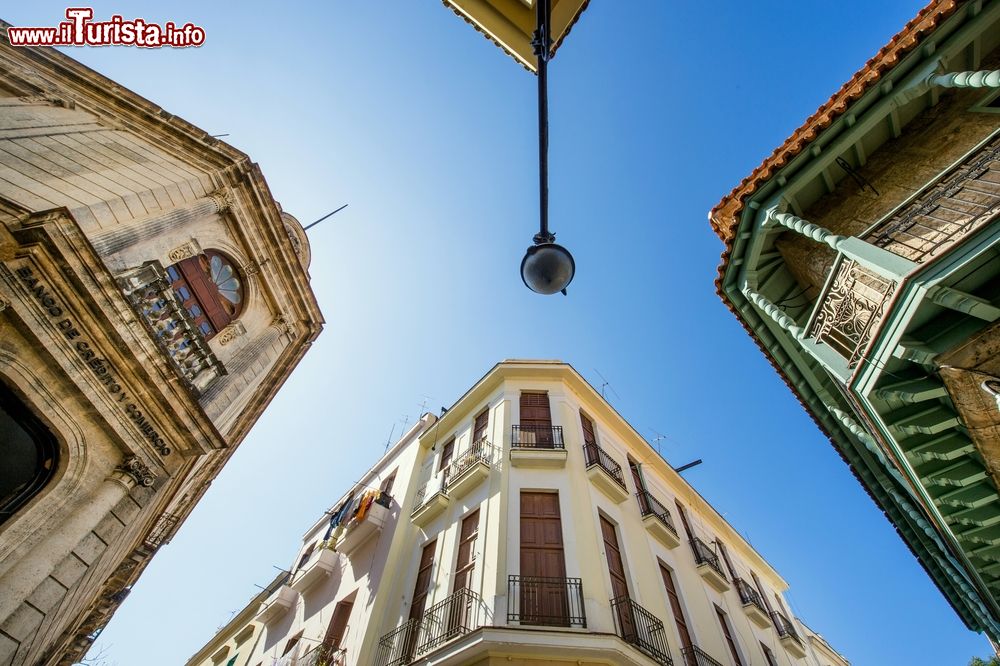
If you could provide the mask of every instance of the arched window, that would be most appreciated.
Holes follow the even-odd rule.
[[[41,490],[53,476],[57,466],[58,448],[55,438],[25,404],[0,382],[0,462],[0,517],[0,524],[5,522]]]
[[[243,306],[244,292],[241,276],[230,258],[218,251],[209,250],[203,253],[168,266],[166,270],[173,289],[193,320],[195,325],[208,340],[239,316]]]

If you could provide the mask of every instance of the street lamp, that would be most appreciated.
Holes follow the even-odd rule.
[[[547,295],[559,292],[566,294],[566,288],[573,279],[575,272],[575,261],[567,249],[555,243],[555,235],[548,229],[548,116],[547,93],[547,63],[551,55],[551,13],[550,0],[536,0],[536,28],[531,43],[537,62],[538,96],[539,166],[539,197],[540,211],[539,220],[540,230],[533,238],[533,245],[528,248],[521,264],[521,277],[526,286],[533,291]]]

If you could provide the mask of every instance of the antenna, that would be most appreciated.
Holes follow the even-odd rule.
[[[396,423],[393,423],[392,428],[386,442],[384,450],[383,455],[387,452],[392,440],[392,436],[394,433]]]
[[[304,227],[302,231],[306,231],[311,228],[330,217],[339,212],[348,206],[348,204],[344,204],[335,210]]]
[[[420,404],[418,413],[421,417],[425,412],[426,406],[430,401],[430,396],[425,394],[421,396],[423,398]]]
[[[650,430],[656,435],[652,443],[661,457],[663,457],[660,442],[669,438],[667,436],[654,429],[650,428]]]
[[[600,390],[602,397],[607,400],[605,389],[609,390],[614,396],[620,400],[621,396],[617,392],[611,385],[610,381],[605,378],[601,372],[594,368],[595,373],[601,378],[602,382]]]

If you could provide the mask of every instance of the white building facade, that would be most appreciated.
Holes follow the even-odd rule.
[[[407,664],[652,664],[802,666],[843,666],[848,662],[821,640],[824,650],[815,649],[814,634],[792,616],[784,599],[785,581],[570,365],[553,361],[502,361],[438,419],[427,414],[370,472],[305,534],[290,580],[260,605],[254,620],[265,626],[251,652],[214,661],[191,661],[194,665],[350,664],[401,666]]]

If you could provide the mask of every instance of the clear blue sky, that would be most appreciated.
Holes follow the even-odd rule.
[[[128,2],[95,2],[96,19],[114,15],[203,25],[208,39],[201,49],[150,51],[124,47],[67,49],[72,56],[212,134],[219,134],[259,162],[276,198],[305,224],[346,202],[350,208],[312,230],[312,284],[327,320],[326,330],[171,544],[161,550],[97,643],[118,666],[182,664],[281,567],[290,567],[303,531],[377,459],[391,430],[414,420],[426,394],[430,410],[450,404],[495,362],[508,357],[563,358],[599,386],[595,368],[613,383],[613,405],[642,433],[664,432],[663,453],[673,464],[705,459],[685,475],[788,579],[793,610],[857,665],[958,666],[990,651],[986,638],[967,631],[901,540],[717,296],[713,284],[721,247],[706,221],[706,212],[917,13],[922,0],[593,1],[551,65],[551,226],[577,259],[578,273],[567,298],[534,296],[520,283],[518,265],[537,225],[535,80],[436,0],[292,3]],[[13,25],[53,25],[62,17],[66,3],[37,0],[3,8]]]

